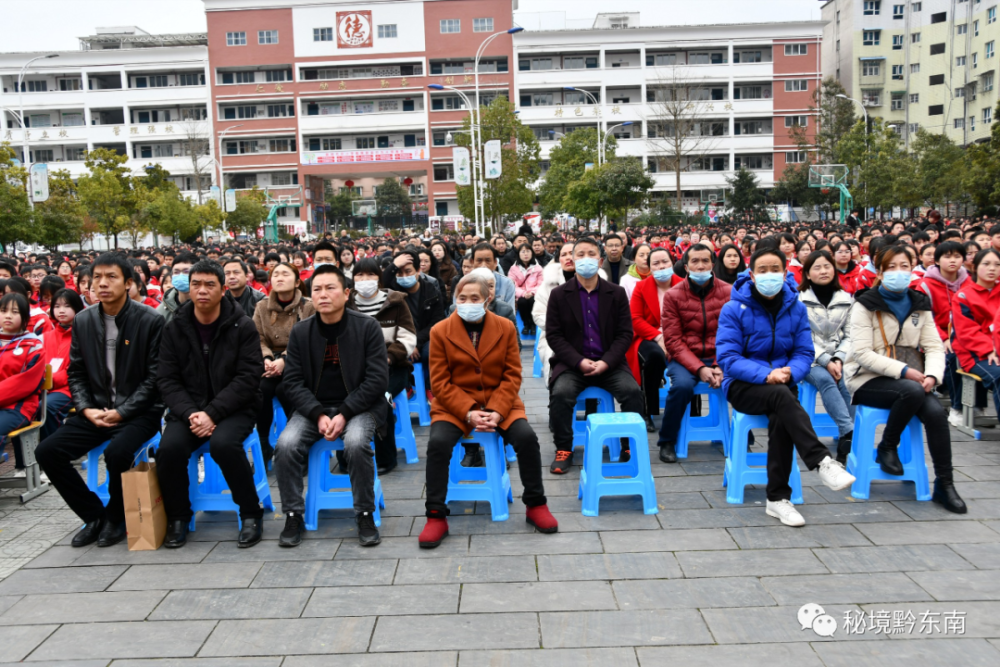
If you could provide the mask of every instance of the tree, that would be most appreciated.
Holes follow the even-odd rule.
[[[377,191],[375,198],[378,215],[383,216],[409,216],[412,212],[412,201],[407,191],[395,177],[385,179]]]
[[[210,128],[206,122],[190,120],[184,123],[182,138],[180,143],[182,155],[188,156],[191,162],[191,174],[197,194],[197,202],[200,206],[203,202],[203,192],[209,189],[212,177],[213,160],[210,156],[211,142]]]
[[[353,207],[352,202],[359,198],[352,189],[344,187],[338,194],[328,194],[326,197],[326,203],[331,207],[328,216],[331,219],[338,219],[347,218],[353,215]]]
[[[193,207],[192,211],[194,218],[194,231],[205,230],[214,230],[222,228],[225,219],[225,215],[219,206],[217,201],[213,199],[209,199],[204,203]],[[194,232],[188,231],[182,235],[182,238],[189,236]]]
[[[733,177],[727,179],[731,192],[728,196],[727,204],[731,209],[733,216],[737,218],[748,218],[752,220],[765,220],[769,218],[765,205],[765,198],[755,174],[747,168],[741,168],[734,173]]]
[[[192,206],[191,202],[182,196],[175,186],[155,190],[153,195],[143,208],[139,216],[144,228],[149,230],[154,236],[154,245],[159,245],[159,235],[169,236],[175,241],[196,234],[201,227]],[[212,199],[210,203],[215,204],[215,209],[219,210],[217,204]]]
[[[563,208],[576,217],[588,219],[613,214],[624,217],[623,225],[627,225],[629,209],[639,208],[648,200],[649,192],[655,183],[637,159],[626,158],[603,164],[601,167],[587,171],[581,179],[569,185]]]
[[[262,225],[267,216],[267,211],[259,201],[248,195],[246,195],[237,199],[236,209],[226,214],[226,223],[228,230],[236,234],[243,234],[250,235],[255,234],[257,229]]]
[[[841,83],[832,77],[827,77],[813,93],[810,112],[815,113],[815,131],[811,141],[807,139],[806,128],[796,127],[791,131],[792,139],[804,150],[814,146],[818,155],[814,163],[821,164],[839,164],[844,163],[839,154],[839,143],[855,126],[854,102],[837,96],[847,94]]]
[[[26,186],[27,172],[22,166],[14,167],[15,152],[7,142],[0,144],[0,248],[4,253],[12,250],[17,241],[31,241],[32,231],[31,221],[32,213],[29,204]]]
[[[919,186],[915,158],[903,148],[899,135],[879,118],[871,120],[870,132],[866,132],[864,122],[860,121],[840,140],[836,149],[838,156],[856,176],[851,183],[851,192],[854,199],[865,209],[873,207],[882,210],[888,210],[896,206],[906,208],[920,205],[924,198]]]
[[[480,141],[500,140],[501,144],[501,177],[484,181],[483,185],[484,215],[483,224],[496,229],[502,228],[502,223],[519,219],[532,208],[535,196],[531,186],[538,177],[540,146],[531,129],[521,123],[514,111],[514,105],[506,98],[498,96],[489,106],[481,106],[478,113],[480,120]],[[457,191],[459,209],[465,218],[474,219],[475,204],[473,186],[458,186]],[[471,115],[464,120],[463,131],[456,135],[456,144],[471,148]]]
[[[963,179],[969,165],[965,151],[944,134],[930,133],[921,128],[912,143],[911,148],[917,163],[918,186],[928,204],[936,209],[938,205],[967,200]]]
[[[85,165],[91,172],[78,178],[78,191],[81,202],[92,220],[98,224],[107,237],[114,237],[115,248],[119,247],[117,234],[126,229],[137,209],[134,188],[134,178],[126,166],[127,156],[117,154],[113,149],[98,148],[86,154]]]
[[[57,170],[49,173],[49,197],[46,201],[35,203],[34,223],[35,231],[34,240],[56,253],[59,245],[78,242],[83,232],[85,211],[77,196],[74,183],[67,170]]]
[[[570,185],[584,177],[587,163],[597,166],[597,148],[598,134],[596,128],[584,127],[569,132],[561,137],[557,146],[550,151],[550,166],[539,189],[540,212],[544,218],[549,218],[564,211],[565,199]],[[607,155],[609,161],[615,158],[617,143],[612,135],[607,142]]]

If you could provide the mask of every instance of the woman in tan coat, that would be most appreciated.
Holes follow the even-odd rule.
[[[932,392],[945,374],[944,348],[935,324],[929,298],[923,293],[909,287],[912,276],[913,260],[904,246],[889,246],[876,257],[878,276],[872,288],[859,293],[851,312],[850,333],[852,352],[843,371],[855,404],[890,410],[877,455],[881,470],[889,475],[903,475],[903,469],[897,451],[902,432],[915,415],[923,424],[935,472],[933,500],[951,512],[963,514],[968,510],[954,487],[949,425],[946,411]],[[855,441],[851,447],[861,456],[871,444]],[[910,363],[924,362],[920,371],[903,360],[908,354]]]
[[[292,327],[298,322],[314,314],[312,302],[302,294],[298,269],[288,263],[279,263],[270,270],[271,291],[268,297],[257,303],[253,319],[259,334],[265,369],[261,384],[263,400],[257,419],[257,430],[265,462],[270,461],[274,449],[269,440],[269,433],[273,420],[273,398],[277,397],[284,408],[287,416],[291,417],[291,406],[286,404],[280,388],[285,362],[285,353]]]
[[[516,327],[510,321],[486,310],[490,292],[488,282],[479,275],[469,274],[456,287],[456,311],[432,328],[430,336],[430,379],[435,400],[432,405],[426,476],[427,484],[426,514],[428,521],[419,538],[420,547],[427,548],[437,547],[448,534],[446,499],[452,450],[462,437],[474,431],[496,432],[516,450],[523,491],[522,499],[527,507],[526,520],[541,532],[552,533],[558,531],[558,524],[547,508],[541,473],[541,461],[537,436],[527,422],[523,404],[519,396],[522,374]]]

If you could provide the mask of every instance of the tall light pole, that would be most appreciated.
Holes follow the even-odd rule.
[[[223,140],[227,132],[243,126],[245,124],[237,124],[226,128],[221,131],[219,138],[219,151],[218,156],[219,178],[219,183],[221,202],[220,208],[225,212],[225,185],[223,169]],[[223,232],[227,233],[225,221],[223,219]],[[203,239],[208,240],[203,229],[202,232]]]
[[[867,163],[868,159],[870,146],[869,135],[869,121],[867,111],[864,105],[859,101],[844,94],[837,94],[837,98],[845,99],[858,104],[861,108],[864,115],[865,125],[865,160]],[[867,210],[869,203],[867,193],[867,176],[866,176],[864,185],[865,199],[865,214],[867,214]]]
[[[19,119],[22,131],[22,140],[23,162],[25,168],[30,172],[30,166],[31,162],[26,129],[23,102],[23,79],[27,69],[30,64],[38,60],[55,58],[59,57],[59,54],[54,53],[35,57],[27,61],[23,66],[20,71],[17,82],[17,87],[19,99],[20,116]],[[28,196],[29,206],[33,211],[33,202],[31,197]]]
[[[632,121],[627,121],[614,126],[609,128],[603,133],[603,137],[601,141],[601,150],[602,154],[606,154],[606,144],[608,137],[612,134],[613,130],[622,127],[634,125]]]
[[[564,88],[567,91],[581,92],[588,97],[598,109],[599,113],[597,123],[598,135],[597,158],[597,167],[602,166],[604,159],[602,144],[603,118],[600,114],[600,103],[594,95],[588,91],[574,87],[568,86]]]
[[[472,162],[472,168],[470,173],[474,196],[474,221],[477,235],[482,234],[481,221],[481,199],[478,187],[479,179],[479,172],[477,168],[479,152],[477,142],[477,126],[475,121],[474,108],[468,96],[462,91],[454,87],[437,84],[430,84],[426,87],[432,90],[449,90],[459,95],[470,110],[470,147]]]

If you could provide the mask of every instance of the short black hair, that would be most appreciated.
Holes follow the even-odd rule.
[[[617,240],[620,242],[624,243],[620,236],[614,233],[607,233],[603,238],[603,242],[606,244],[609,240]]]
[[[316,275],[333,274],[337,276],[341,286],[344,289],[349,289],[347,278],[340,268],[331,264],[325,264],[315,269],[311,278],[314,282]]]
[[[173,265],[184,263],[189,263],[193,265],[198,263],[199,259],[194,253],[190,252],[181,252],[176,255],[173,261]]]
[[[222,266],[217,262],[213,260],[200,260],[194,264],[189,271],[189,276],[196,274],[209,274],[217,278],[221,286],[225,286],[225,276]]]
[[[233,263],[238,263],[245,274],[249,274],[249,269],[247,263],[240,259],[233,257],[235,258],[230,258],[222,262],[221,265],[223,268],[227,265]]]
[[[4,270],[8,271],[11,276],[16,276],[17,272],[16,267],[12,264],[8,262],[4,261],[0,261],[0,270]]]
[[[27,280],[20,276],[13,276],[7,281],[6,288],[12,292],[15,292],[21,294],[27,298],[32,291],[31,285]]]
[[[66,285],[64,280],[60,277],[56,275],[48,275],[41,280],[39,287],[39,293],[46,292],[50,294],[54,294],[60,290],[65,288]]]
[[[381,279],[382,271],[378,262],[372,258],[364,258],[356,262],[353,268],[353,275],[356,276],[359,274],[373,274],[379,276]]]
[[[19,313],[21,320],[22,331],[26,331],[29,323],[30,315],[30,307],[25,296],[15,292],[11,292],[0,297],[0,312],[5,311],[11,303],[13,306]]]
[[[955,241],[945,241],[940,243],[935,250],[934,257],[935,264],[939,264],[941,258],[949,254],[958,254],[964,259],[966,254],[962,243]]]
[[[339,261],[339,256],[340,254],[337,248],[331,242],[324,240],[316,244],[313,250],[313,257],[318,252],[322,250],[326,250],[332,252],[335,258]]]
[[[584,236],[577,239],[573,246],[574,254],[576,247],[582,244],[588,244],[592,245],[597,248],[599,253],[601,251],[601,247],[599,243],[593,238],[588,236]]]
[[[119,268],[125,281],[134,280],[132,267],[124,255],[113,252],[105,252],[98,256],[91,266],[92,271],[98,267],[102,266]]]
[[[480,242],[472,248],[471,256],[474,257],[477,252],[487,250],[492,253],[495,260],[497,256],[497,251],[488,243],[484,242]]]
[[[709,252],[711,256],[710,259],[715,259],[714,253],[711,248],[706,245],[701,243],[697,243],[689,247],[684,254],[684,264],[686,265],[688,257],[691,252],[698,252],[705,251]]]
[[[50,306],[50,316],[59,301],[63,301],[73,309],[75,313],[81,312],[85,307],[80,296],[75,290],[64,288],[56,292],[52,298]]]
[[[769,247],[765,246],[755,250],[750,259],[750,269],[754,272],[757,259],[763,256],[769,255],[773,255],[779,258],[783,269],[787,269],[787,259],[784,253],[775,247]]]

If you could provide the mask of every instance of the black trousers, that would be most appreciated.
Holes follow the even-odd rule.
[[[659,414],[659,391],[667,365],[666,355],[661,347],[654,341],[645,340],[640,343],[638,349],[638,357],[641,371],[642,387],[645,396],[646,406],[646,416],[651,417]]]
[[[95,426],[81,414],[72,415],[60,429],[40,443],[36,451],[36,458],[52,484],[73,511],[87,524],[105,517],[111,522],[118,524],[125,521],[122,493],[121,474],[130,470],[140,447],[160,430],[162,410],[156,409],[110,428]],[[85,455],[92,449],[110,440],[104,454],[108,475],[110,499],[106,508],[98,496],[88,488],[85,481],[73,466],[73,461]]]
[[[788,483],[794,461],[795,449],[811,471],[816,469],[823,459],[830,456],[828,448],[820,442],[813,429],[808,415],[798,401],[797,390],[794,385],[758,385],[734,380],[728,390],[728,399],[733,408],[748,415],[765,415],[769,418],[768,434],[767,471],[768,475],[767,500],[774,501],[791,499],[791,488]],[[730,447],[746,447],[744,443],[732,442]]]
[[[560,374],[553,383],[550,390],[550,422],[553,432],[555,446],[557,450],[571,451],[573,446],[573,422],[575,418],[574,411],[579,394],[588,387],[598,387],[609,392],[620,405],[623,412],[643,413],[643,402],[642,393],[629,369],[625,366],[609,370],[599,375],[587,377],[577,370],[567,370]]]
[[[242,444],[254,428],[254,416],[250,414],[236,414],[222,420],[208,439],[211,457],[221,470],[232,495],[233,501],[239,506],[241,520],[263,517],[254,481],[252,468]],[[156,456],[157,472],[168,520],[190,521],[193,515],[189,494],[190,483],[188,465],[191,454],[204,443],[205,439],[194,435],[186,421],[168,420]]]
[[[530,330],[537,329],[532,316],[532,309],[534,305],[534,296],[529,298],[521,297],[516,299],[516,308],[521,317],[522,325]]]
[[[882,437],[883,445],[898,446],[902,433],[911,419],[916,416],[924,426],[928,450],[931,456],[936,477],[946,483],[953,480],[950,433],[946,412],[936,396],[924,392],[922,385],[914,381],[887,377],[877,377],[867,382],[856,391],[853,397],[853,404],[889,410],[889,415]]]
[[[377,468],[391,467],[397,464],[397,446],[394,433],[395,418],[391,409],[388,413],[388,422],[386,426],[386,437],[381,437],[376,430],[374,438],[375,459]],[[404,366],[390,366],[389,372],[388,392],[393,398],[406,389],[409,383],[410,371]],[[338,461],[342,460],[343,452],[338,450],[337,455]],[[404,418],[410,418],[407,414]]]
[[[427,491],[426,510],[427,517],[441,517],[449,515],[449,511],[446,503],[450,461],[453,449],[463,436],[463,431],[453,424],[443,421],[434,421],[431,426],[428,446],[426,476]],[[526,506],[531,507],[547,504],[542,479],[540,451],[537,436],[526,420],[518,419],[513,422],[509,429],[496,429],[506,444],[512,445],[517,455],[519,475],[524,489],[522,500]]]
[[[269,435],[273,422],[274,411],[273,406],[273,399],[277,398],[285,412],[287,419],[291,419],[293,408],[285,397],[281,387],[282,376],[275,377],[262,377],[260,386],[262,394],[262,403],[256,418],[256,426],[265,461],[270,460],[275,443],[269,442]]]

